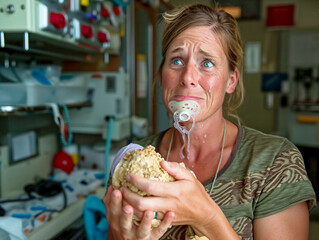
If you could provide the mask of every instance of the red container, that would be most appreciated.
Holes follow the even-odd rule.
[[[267,15],[266,26],[269,27],[291,27],[295,25],[294,18],[295,6],[294,4],[290,4],[288,5],[284,5],[268,6],[267,9]]]

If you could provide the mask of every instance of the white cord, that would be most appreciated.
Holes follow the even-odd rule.
[[[171,149],[174,137],[175,130],[173,126],[173,130],[171,131],[173,131],[170,143],[168,151],[166,158],[166,161],[168,161]]]
[[[214,188],[215,182],[217,178],[219,171],[222,160],[224,148],[225,141],[226,135],[226,120],[224,119],[223,118],[224,122],[224,127],[223,136],[221,152],[219,161],[218,165],[211,188],[209,192],[209,196],[212,193]],[[173,127],[173,131],[171,139],[169,146],[168,152],[166,157],[166,161],[168,161],[171,150],[172,144],[173,142],[175,129]]]
[[[214,179],[210,190],[209,195],[211,195],[211,192],[212,194],[214,188],[215,182],[217,178],[219,170],[222,160],[224,147],[226,132],[226,122],[224,118],[224,128],[223,139],[221,151],[220,157],[218,165]]]

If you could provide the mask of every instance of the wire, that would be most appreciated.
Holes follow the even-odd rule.
[[[108,123],[108,129],[106,142],[105,151],[105,187],[107,186],[108,178],[110,170],[109,167],[109,157],[111,142],[113,127],[114,119],[113,117],[109,117],[108,119],[107,117]]]
[[[66,122],[67,127],[68,127],[67,139],[66,141],[66,137],[64,133],[64,128],[66,126],[62,126],[62,128],[63,130],[60,130],[60,138],[63,146],[65,147],[69,146],[72,142],[73,141],[73,137],[71,127],[71,123],[68,109],[66,105],[64,104],[59,104],[59,106],[63,108],[63,112],[64,118]]]
[[[37,217],[46,212],[61,212],[66,209],[67,205],[67,198],[66,193],[62,185],[61,185],[63,197],[64,203],[63,208],[59,210],[55,209],[49,209],[42,211],[38,213],[33,216],[31,222],[33,228],[34,226],[34,222]]]
[[[29,201],[34,199],[38,199],[41,200],[41,198],[37,198],[30,196],[32,197],[24,198],[8,199],[4,200],[0,200],[0,204],[8,203],[13,202],[24,202]]]

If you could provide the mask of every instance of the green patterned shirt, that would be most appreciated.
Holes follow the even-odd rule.
[[[285,138],[267,134],[258,131],[244,126],[239,126],[239,131],[235,146],[229,160],[219,173],[211,197],[217,203],[224,213],[233,228],[242,239],[253,239],[253,220],[271,215],[284,210],[296,204],[307,201],[310,212],[316,206],[316,199],[315,194],[306,172],[302,156],[296,147],[289,141]],[[164,235],[161,239],[185,239],[185,232],[188,226],[173,226]],[[156,135],[143,139],[137,143],[143,146],[151,145],[155,146],[157,152],[159,152],[159,147],[165,131]],[[207,192],[210,190],[213,178],[203,183]]]

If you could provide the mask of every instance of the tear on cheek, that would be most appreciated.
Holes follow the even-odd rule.
[[[201,80],[203,81],[199,81],[199,83],[205,91],[210,91],[213,87],[213,81],[205,81]]]

